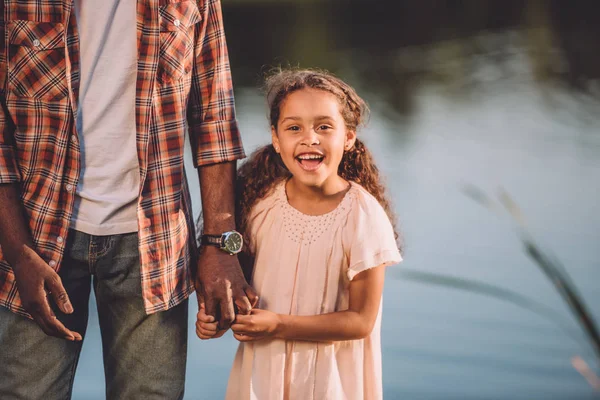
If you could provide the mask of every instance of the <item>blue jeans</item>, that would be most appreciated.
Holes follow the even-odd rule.
[[[59,274],[75,309],[73,314],[65,315],[55,308],[56,316],[70,329],[85,335],[87,326],[90,289],[94,288],[101,332],[107,399],[183,399],[187,346],[187,301],[167,311],[146,315],[142,298],[137,233],[108,236],[93,236],[71,230],[68,238],[64,261]],[[46,336],[34,322],[0,307],[0,399],[37,399],[50,400],[71,398],[73,381],[82,343]]]

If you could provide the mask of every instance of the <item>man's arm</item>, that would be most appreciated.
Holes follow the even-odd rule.
[[[199,280],[197,290],[201,291],[199,299],[204,298],[207,315],[217,317],[220,311],[220,326],[222,330],[228,328],[235,318],[234,302],[240,314],[248,314],[257,300],[257,296],[253,289],[248,285],[243,275],[237,256],[232,256],[213,246],[204,246],[199,258],[198,271]],[[235,161],[200,167],[198,171],[200,181],[204,222],[204,232],[208,234],[218,234],[235,229],[234,208],[234,179],[236,171]]]
[[[190,138],[194,155],[194,163],[198,170],[202,199],[204,222],[204,234],[218,234],[235,229],[235,208],[234,189],[236,170],[235,160],[242,158],[244,154],[235,116],[234,97],[226,42],[223,24],[220,0],[197,1],[202,15],[202,22],[197,26],[194,64],[187,115]],[[256,294],[244,279],[237,257],[229,255],[215,247],[205,246],[199,256],[196,287],[199,302],[203,297],[206,305],[206,313],[220,320],[221,328],[228,328],[235,317],[234,310],[234,302],[237,306],[239,313],[247,314],[256,300]]]
[[[67,313],[72,312],[72,306],[56,272],[40,258],[34,250],[33,242],[27,227],[19,194],[21,189],[20,184],[21,178],[17,164],[14,143],[14,126],[6,108],[5,93],[5,87],[7,70],[5,40],[0,40],[0,245],[4,259],[9,263],[13,270],[19,293],[23,305],[46,334],[73,340],[81,340],[81,335],[66,329],[62,323],[56,319],[51,310],[46,295],[46,289],[52,293],[52,297],[62,311]],[[5,37],[4,9],[3,0],[0,4],[0,38]]]

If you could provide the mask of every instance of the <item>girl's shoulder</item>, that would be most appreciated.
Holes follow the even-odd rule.
[[[360,272],[373,267],[396,264],[402,260],[392,223],[383,207],[375,197],[359,184],[352,183],[355,194],[350,213],[344,230],[343,243],[348,259],[348,266],[347,276],[350,281]]]
[[[371,215],[381,215],[385,216],[387,215],[384,209],[376,198],[362,186],[355,182],[350,182],[351,186],[351,190],[353,193],[350,214],[361,214],[363,213]]]
[[[396,240],[393,224],[384,208],[374,196],[358,183],[351,182],[353,195],[351,197],[352,200],[349,206],[349,211],[346,219],[344,228],[346,241],[352,241],[361,240],[366,235],[370,236],[377,241],[386,242],[390,237]]]
[[[266,192],[264,196],[257,201],[251,209],[249,213],[250,219],[269,211],[280,206],[280,205],[285,199],[285,180],[284,179],[275,182]]]

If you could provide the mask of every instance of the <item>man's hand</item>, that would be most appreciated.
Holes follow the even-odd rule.
[[[32,316],[34,320],[47,335],[62,338],[73,341],[79,341],[83,339],[79,333],[69,330],[57,319],[50,306],[48,297],[52,298],[62,312],[70,315],[74,310],[59,276],[51,267],[44,262],[34,250],[26,249],[13,266],[18,291],[24,308]]]
[[[245,280],[238,260],[236,256],[232,256],[213,246],[204,246],[201,251],[198,263],[196,286],[197,296],[200,310],[203,299],[207,316],[213,317],[220,322],[218,326],[220,330],[227,330],[235,318],[235,313],[234,303],[237,308],[237,314],[248,315],[258,301],[258,297],[255,291]]]

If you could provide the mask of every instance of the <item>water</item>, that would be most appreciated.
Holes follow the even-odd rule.
[[[600,218],[600,141],[597,135],[600,121],[585,121],[556,113],[531,86],[495,90],[492,94],[460,105],[432,90],[424,89],[419,98],[418,110],[407,124],[389,120],[380,114],[376,99],[371,102],[373,114],[369,127],[361,134],[377,158],[387,179],[406,240],[406,262],[389,270],[384,297],[383,348],[385,397],[391,399],[592,399],[592,389],[570,364],[571,356],[580,355],[592,363],[592,351],[575,340],[550,320],[511,304],[474,294],[402,280],[397,271],[402,268],[441,273],[489,283],[524,294],[558,311],[580,338],[579,328],[547,279],[524,254],[509,219],[497,216],[465,197],[460,187],[470,182],[492,193],[499,187],[505,188],[521,206],[531,229],[541,243],[563,261],[597,320],[600,320],[600,271],[597,266]],[[187,390],[186,399],[222,398],[237,342],[229,335],[218,341],[202,342],[195,337],[191,314]],[[94,313],[77,374],[74,398],[101,398],[103,391],[100,340]],[[247,150],[251,150],[270,138],[261,96],[255,89],[241,89],[238,94],[238,112]],[[570,99],[569,94],[557,90],[554,95]]]
[[[493,197],[503,187],[521,207],[529,229],[539,244],[563,262],[596,320],[600,322],[600,246],[600,118],[598,102],[560,80],[540,80],[540,70],[545,64],[529,54],[522,42],[529,36],[512,28],[493,35],[476,36],[474,42],[493,48],[463,56],[453,41],[410,47],[387,46],[379,59],[364,57],[370,45],[368,39],[353,43],[343,42],[326,58],[329,42],[304,57],[309,46],[295,43],[300,49],[288,52],[242,50],[241,44],[248,42],[242,25],[233,24],[229,38],[236,89],[238,116],[247,152],[270,140],[262,97],[254,87],[260,66],[282,53],[289,60],[332,68],[351,81],[368,100],[373,111],[369,126],[360,134],[374,153],[387,180],[406,240],[405,262],[389,269],[384,296],[383,342],[384,390],[386,399],[438,400],[445,399],[596,399],[589,384],[571,365],[571,357],[579,355],[598,371],[581,330],[550,282],[526,255],[510,218],[495,214],[472,201],[463,192],[464,185],[475,185]],[[229,334],[220,340],[202,342],[194,336],[194,312],[190,316],[188,375],[185,399],[222,399],[237,343]],[[415,270],[464,278],[512,290],[557,311],[559,318],[549,319],[513,304],[469,292],[414,282],[402,275],[401,270]],[[89,329],[75,382],[74,398],[104,398],[100,337],[93,303]],[[282,34],[272,48],[279,48],[302,27],[286,31],[285,21],[273,21]],[[232,6],[225,12],[229,22],[240,22],[242,14]],[[565,65],[553,63],[546,72],[565,75]],[[272,20],[257,13],[256,26]],[[199,198],[197,185],[193,187],[193,198]],[[567,332],[556,323],[560,319],[567,327]],[[185,167],[193,171],[189,155]],[[469,73],[460,72],[466,62]],[[546,53],[557,57],[554,48]]]

